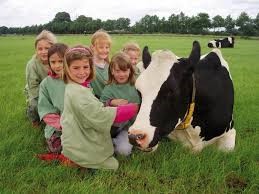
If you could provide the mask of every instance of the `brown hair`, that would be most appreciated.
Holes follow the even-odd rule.
[[[135,51],[139,53],[140,56],[141,50],[138,44],[133,42],[128,42],[130,43],[127,43],[123,46],[122,51],[127,53],[129,51]]]
[[[118,52],[112,57],[111,62],[109,66],[108,72],[109,76],[109,78],[107,84],[110,84],[116,82],[112,74],[112,70],[114,69],[117,64],[120,70],[125,71],[128,69],[130,69],[130,73],[128,81],[132,85],[134,85],[135,84],[134,69],[132,65],[131,64],[130,59],[128,55],[122,52]]]
[[[38,34],[35,40],[35,49],[37,46],[38,42],[42,40],[46,40],[48,42],[52,45],[56,43],[57,43],[57,39],[55,35],[51,32],[46,30],[44,30],[39,34]]]
[[[91,49],[88,47],[80,45],[77,45],[67,50],[65,54],[64,61],[64,70],[63,79],[65,83],[68,83],[69,80],[71,80],[71,78],[69,75],[69,68],[72,62],[76,60],[80,60],[85,59],[89,60],[90,69],[91,71],[89,76],[87,80],[91,80],[94,78],[95,74],[93,64],[93,55]]]
[[[101,29],[97,31],[91,36],[91,44],[92,46],[96,46],[98,43],[103,42],[107,42],[111,47],[112,42],[111,37],[105,30]],[[107,56],[107,59],[104,60],[108,63],[109,63],[109,59]]]
[[[53,45],[48,49],[48,63],[50,67],[51,72],[55,75],[55,74],[54,70],[53,72],[50,65],[50,61],[49,60],[52,55],[56,53],[57,53],[60,58],[64,59],[64,57],[65,53],[68,48],[69,47],[65,44],[61,43],[57,43]]]

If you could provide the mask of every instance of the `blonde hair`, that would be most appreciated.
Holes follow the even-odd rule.
[[[38,34],[35,40],[35,49],[37,46],[38,42],[42,40],[46,40],[48,42],[52,45],[56,43],[57,43],[57,39],[55,35],[51,32],[47,30],[43,30],[40,34]]]
[[[89,60],[90,69],[91,71],[89,76],[87,80],[89,81],[93,79],[95,75],[93,64],[93,55],[91,49],[88,47],[83,46],[81,45],[77,45],[67,50],[64,57],[64,68],[63,79],[65,83],[68,83],[70,79],[71,80],[72,80],[69,74],[69,68],[72,62],[76,60],[81,60],[85,59]]]
[[[110,47],[112,43],[112,41],[111,37],[105,30],[101,29],[97,31],[91,36],[91,44],[92,46],[96,46],[98,43],[103,42],[107,43]],[[109,62],[109,57],[108,56],[105,60],[108,64]]]
[[[138,44],[133,42],[128,42],[130,43],[127,43],[123,46],[122,51],[127,53],[129,51],[135,51],[139,53],[139,57],[140,56],[141,50]]]
[[[128,69],[130,69],[130,74],[128,80],[128,82],[132,85],[134,85],[135,84],[134,69],[132,65],[131,64],[129,56],[125,53],[121,52],[117,52],[112,58],[109,67],[108,71],[109,77],[107,84],[115,83],[116,81],[113,75],[112,74],[112,70],[115,69],[116,64],[118,66],[120,70],[125,71]]]
[[[93,46],[97,44],[98,44],[98,42],[102,41],[106,41],[110,46],[112,42],[110,35],[105,31],[106,30],[101,29],[97,31],[91,36],[91,43]]]

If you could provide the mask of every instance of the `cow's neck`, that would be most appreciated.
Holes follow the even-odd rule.
[[[176,126],[175,129],[177,130],[181,130],[185,129],[189,127],[191,123],[192,117],[194,111],[195,105],[195,96],[196,92],[195,77],[194,72],[192,75],[192,93],[191,100],[190,102],[184,118],[181,122],[181,123]]]

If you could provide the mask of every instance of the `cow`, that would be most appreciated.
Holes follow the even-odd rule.
[[[129,128],[128,135],[129,140],[132,145],[137,146],[140,150],[149,152],[156,149],[161,138],[167,136],[172,139],[181,141],[184,146],[188,147],[194,152],[199,152],[206,146],[214,143],[220,150],[229,151],[233,150],[235,146],[235,141],[236,131],[234,128],[233,114],[234,96],[233,82],[230,74],[228,64],[224,59],[219,49],[214,49],[209,53],[201,57],[200,56],[201,51],[199,42],[194,41],[192,50],[188,58],[177,58],[175,54],[167,50],[163,50],[155,51],[152,55],[152,59],[149,65],[140,75],[136,81],[135,85],[142,97],[142,101],[139,112],[133,125]]]
[[[227,38],[219,39],[215,39],[209,42],[208,45],[209,48],[234,48],[234,37],[225,37]]]

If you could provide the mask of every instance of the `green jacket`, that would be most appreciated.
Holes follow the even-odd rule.
[[[62,134],[61,139],[63,148],[62,153],[77,164],[83,167],[90,168],[118,169],[118,162],[113,156],[114,151],[110,131],[112,125],[116,115],[116,108],[112,107],[106,107],[95,97],[90,89],[75,83],[70,83],[66,85],[64,101],[64,110],[61,118],[62,130]]]
[[[102,68],[95,66],[95,70],[96,74],[94,79],[92,80],[90,84],[93,89],[95,95],[99,97],[100,97],[103,90],[108,80],[108,67],[110,66],[106,65],[104,66],[106,67]]]
[[[48,65],[43,65],[39,59],[38,60],[35,54],[27,64],[26,69],[26,82],[25,91],[28,103],[31,104],[33,101],[38,100],[39,92],[39,86],[41,82],[48,74]]]
[[[39,96],[38,103],[38,111],[40,118],[41,121],[45,115],[52,113],[56,113],[60,115],[63,111],[64,104],[64,100],[65,84],[63,80],[59,79],[55,79],[49,76],[47,76],[40,84]],[[45,138],[50,138],[55,131],[56,129],[53,127],[46,125],[45,130]]]

